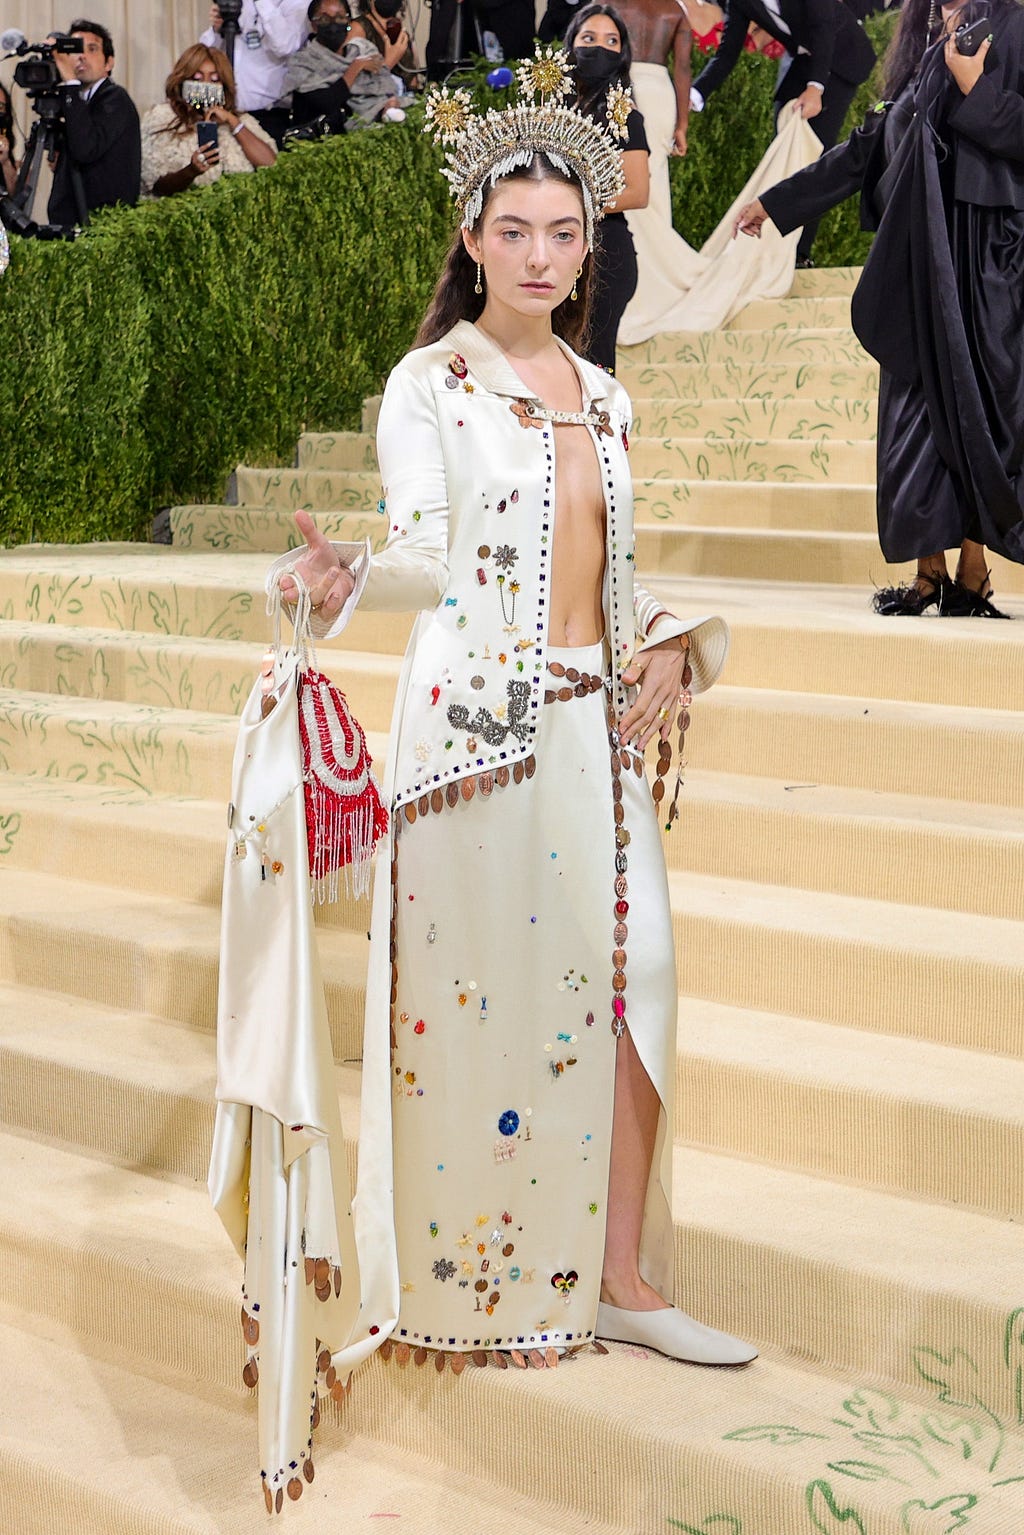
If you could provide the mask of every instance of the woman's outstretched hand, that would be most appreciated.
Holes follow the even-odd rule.
[[[739,212],[734,223],[733,232],[734,239],[740,232],[760,239],[762,225],[769,216],[758,198],[751,202],[744,205]]]
[[[306,551],[296,562],[295,568],[309,592],[313,610],[323,620],[333,620],[338,615],[354,589],[355,581],[350,571],[341,565],[337,553],[332,545],[318,529],[311,514],[303,509],[295,513],[295,522],[305,541]],[[286,602],[293,604],[298,600],[299,590],[296,582],[289,573],[281,576],[280,585],[282,596]]]
[[[680,638],[672,638],[636,655],[622,673],[622,681],[628,686],[639,686],[639,696],[619,724],[620,739],[642,751],[657,733],[663,740],[668,738],[677,712],[684,668],[688,658],[688,649],[682,649]]]

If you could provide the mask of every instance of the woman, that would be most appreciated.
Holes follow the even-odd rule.
[[[9,91],[0,83],[0,194],[12,195],[17,183],[18,170],[14,157],[14,140],[13,117]]]
[[[735,231],[758,235],[767,216],[785,233],[860,191],[863,224],[878,231],[853,302],[853,327],[881,367],[878,419],[878,523],[882,552],[890,564],[917,559],[913,581],[876,592],[875,610],[883,614],[1006,617],[993,605],[986,546],[1024,563],[1024,347],[1024,11],[1012,0],[996,0],[989,11],[947,4],[937,13],[927,0],[906,0],[887,64],[888,102],[881,104],[844,144],[740,210]],[[978,18],[989,37],[974,54],[959,51],[958,36]],[[945,550],[959,550],[955,576],[950,580]]]
[[[607,211],[602,224],[587,358],[607,371],[615,372],[618,323],[636,289],[638,277],[636,253],[624,210],[645,207],[649,197],[649,151],[641,114],[633,108],[626,122],[627,137],[623,147],[624,192]],[[630,82],[631,51],[627,29],[617,12],[595,3],[576,14],[567,32],[565,45],[574,65],[577,109],[600,123],[608,90],[616,84],[628,89]]]
[[[517,108],[469,122],[467,93],[428,102],[428,117],[448,118],[449,176],[463,219],[413,351],[390,374],[380,413],[378,448],[390,534],[383,553],[327,544],[305,512],[296,516],[307,547],[296,568],[309,590],[320,633],[338,634],[355,606],[418,612],[397,695],[384,795],[393,809],[393,844],[377,867],[367,1004],[357,1215],[361,1231],[362,1316],[384,1335],[394,1326],[399,1358],[488,1362],[547,1365],[601,1333],[702,1363],[742,1363],[756,1356],[749,1346],[697,1323],[669,1304],[674,1265],[670,1197],[677,976],[655,801],[643,775],[642,748],[656,739],[664,770],[684,676],[706,688],[723,663],[727,634],[720,619],[677,620],[634,583],[631,483],[626,452],[629,400],[613,379],[576,356],[590,306],[592,223],[622,190],[621,155],[604,130],[566,108]],[[295,601],[294,553],[275,563],[267,583]]]
[[[151,108],[142,121],[142,195],[156,197],[172,195],[193,186],[210,186],[224,174],[246,172],[275,163],[277,153],[272,140],[251,115],[237,113],[234,71],[226,55],[221,50],[198,43],[185,50],[170,73],[165,85],[166,101]],[[204,149],[196,142],[199,122],[214,122],[221,128],[217,144]]]
[[[403,107],[412,100],[399,76],[393,72],[407,53],[410,41],[408,32],[401,26],[392,40],[383,18],[372,3],[352,21],[341,57],[347,62],[380,63],[380,68],[360,75],[351,91],[349,104],[352,115],[346,126],[351,129],[363,123],[379,121],[399,122],[405,119]],[[396,20],[399,6],[388,12],[387,20]]]

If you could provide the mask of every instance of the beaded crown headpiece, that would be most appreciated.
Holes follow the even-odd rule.
[[[469,90],[443,87],[427,96],[424,131],[432,134],[436,142],[449,146],[443,171],[459,208],[463,228],[473,228],[481,213],[485,188],[530,162],[537,153],[543,154],[557,169],[579,181],[583,191],[588,243],[592,243],[594,225],[625,188],[621,148],[633,103],[630,89],[615,84],[607,93],[605,125],[565,105],[563,99],[575,89],[568,56],[564,50],[537,46],[535,57],[522,63],[516,70],[519,100],[509,108],[475,112]]]

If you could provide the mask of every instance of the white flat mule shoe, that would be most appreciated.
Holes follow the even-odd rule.
[[[732,1336],[701,1324],[676,1307],[650,1311],[625,1310],[599,1302],[595,1335],[603,1339],[625,1342],[652,1349],[668,1357],[697,1364],[734,1366],[749,1363],[758,1356],[758,1351],[750,1345]]]

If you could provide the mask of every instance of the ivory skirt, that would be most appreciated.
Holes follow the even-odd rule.
[[[551,676],[553,699],[543,711],[532,774],[481,793],[401,826],[395,852],[393,1052],[391,1073],[395,1215],[401,1296],[395,1340],[450,1351],[582,1344],[593,1336],[604,1249],[617,1027],[628,1026],[662,1101],[662,1123],[648,1198],[642,1264],[651,1283],[671,1287],[670,1134],[677,987],[666,875],[654,803],[635,754],[623,751],[614,775],[605,689],[565,697],[571,678]],[[604,646],[548,651],[548,662],[595,678],[605,676]]]

